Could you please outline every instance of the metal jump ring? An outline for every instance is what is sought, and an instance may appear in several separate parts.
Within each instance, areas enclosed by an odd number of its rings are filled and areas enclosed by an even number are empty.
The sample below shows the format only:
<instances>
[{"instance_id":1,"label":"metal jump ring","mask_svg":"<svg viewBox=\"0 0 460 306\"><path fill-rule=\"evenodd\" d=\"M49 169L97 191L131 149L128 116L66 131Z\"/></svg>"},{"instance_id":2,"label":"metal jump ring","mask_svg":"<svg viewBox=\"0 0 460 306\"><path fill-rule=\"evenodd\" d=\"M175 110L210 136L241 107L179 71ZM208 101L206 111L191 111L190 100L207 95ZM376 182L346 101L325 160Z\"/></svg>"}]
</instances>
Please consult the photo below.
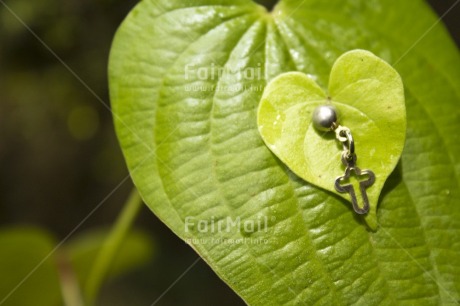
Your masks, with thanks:
<instances>
[{"instance_id":1,"label":"metal jump ring","mask_svg":"<svg viewBox=\"0 0 460 306\"><path fill-rule=\"evenodd\" d=\"M340 131L340 134L344 134L346 135L341 135L342 137L346 137L346 141L344 141L342 142L344 151L346 150L348 156L356 154L355 153L355 149L354 140L350 130L348 129Z\"/></svg>"}]
</instances>

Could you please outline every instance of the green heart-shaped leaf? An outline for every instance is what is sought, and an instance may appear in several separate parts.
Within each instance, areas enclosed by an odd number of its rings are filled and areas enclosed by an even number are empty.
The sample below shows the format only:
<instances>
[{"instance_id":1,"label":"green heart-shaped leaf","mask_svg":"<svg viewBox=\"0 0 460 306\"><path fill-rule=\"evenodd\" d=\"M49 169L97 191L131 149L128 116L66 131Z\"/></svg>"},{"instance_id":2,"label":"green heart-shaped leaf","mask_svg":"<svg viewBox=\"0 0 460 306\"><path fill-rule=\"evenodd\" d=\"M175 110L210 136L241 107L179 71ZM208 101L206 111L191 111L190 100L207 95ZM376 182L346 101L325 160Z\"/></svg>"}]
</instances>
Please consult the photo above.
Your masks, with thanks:
<instances>
[{"instance_id":1,"label":"green heart-shaped leaf","mask_svg":"<svg viewBox=\"0 0 460 306\"><path fill-rule=\"evenodd\" d=\"M271 14L249 0L143 0L129 15L116 35L110 57L110 91L117 134L133 180L148 207L182 239L186 240L214 270L225 281L250 305L436 305L454 303L460 299L460 268L457 263L460 256L460 184L460 144L458 140L460 88L460 58L457 50L434 15L422 1L360 0L281 0ZM311 75L320 86L337 92L348 77L336 75L335 80L329 81L332 64L342 53L353 49L366 49L384 59L398 70L404 82L407 112L407 138L400 164L387 180L379 200L378 231L370 231L357 221L356 215L343 199L296 176L265 145L258 130L257 111L265 86L283 72L297 71ZM353 114L353 121L343 117L343 124L351 127L357 140L364 131ZM357 142L358 165L376 170L364 156L363 143ZM342 103L353 103L356 90L351 87L336 97ZM218 223L228 221L240 220L230 231L219 230ZM340 149L332 138L328 143L327 150ZM342 167L336 155L331 173ZM350 75L360 76L355 70Z\"/></svg>"},{"instance_id":2,"label":"green heart-shaped leaf","mask_svg":"<svg viewBox=\"0 0 460 306\"><path fill-rule=\"evenodd\" d=\"M305 74L296 72L288 72L277 77L267 85L258 110L258 124L261 135L268 147L296 174L308 182L337 194L348 200L350 195L337 192L334 187L335 180L345 172L341 161L342 145L336 141L335 137L316 130L312 123L312 113L317 106L331 104L340 112L339 123L351 129L357 149L358 167L372 169L376 177L375 183L366 190L370 204L370 211L365 217L370 227L377 228L376 209L379 196L385 182L397 164L404 146L406 122L403 85L399 75L391 66L371 53L363 50L355 50L346 53L337 59L332 68L330 77L328 94L313 80ZM360 200L360 192L356 189L357 197Z\"/></svg>"}]
</instances>

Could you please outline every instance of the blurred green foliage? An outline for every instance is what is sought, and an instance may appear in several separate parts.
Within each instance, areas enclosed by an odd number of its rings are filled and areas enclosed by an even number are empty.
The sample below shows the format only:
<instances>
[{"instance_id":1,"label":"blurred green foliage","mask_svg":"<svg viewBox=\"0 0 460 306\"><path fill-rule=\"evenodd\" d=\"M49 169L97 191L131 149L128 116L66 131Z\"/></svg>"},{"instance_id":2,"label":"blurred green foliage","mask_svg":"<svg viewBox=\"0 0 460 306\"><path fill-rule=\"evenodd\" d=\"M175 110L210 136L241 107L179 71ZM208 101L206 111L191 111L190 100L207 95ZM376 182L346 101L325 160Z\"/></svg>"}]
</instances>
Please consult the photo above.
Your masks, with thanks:
<instances>
[{"instance_id":1,"label":"blurred green foliage","mask_svg":"<svg viewBox=\"0 0 460 306\"><path fill-rule=\"evenodd\" d=\"M8 178L2 179L0 199L2 203L14 203L14 205L1 205L0 221L13 222L19 219L24 222L45 223L58 232L67 232L70 224L76 225L96 203L111 191L127 174L112 128L107 92L106 65L112 37L117 26L134 2L98 1L94 2L76 1L61 2L52 0L38 1L17 0L8 4L12 11L90 87L94 94L90 91L49 52L10 11L0 6L1 59L0 69L0 163ZM107 205L120 205L131 186L127 183L123 189L125 193L108 200ZM107 217L101 216L95 223L112 219L117 210Z\"/></svg>"},{"instance_id":2,"label":"blurred green foliage","mask_svg":"<svg viewBox=\"0 0 460 306\"><path fill-rule=\"evenodd\" d=\"M110 279L117 277L147 262L153 258L153 250L152 239L144 231L133 231L126 238L121 245L119 250L114 258L107 276ZM85 284L88 278L91 266L100 249L102 244L108 233L106 230L99 230L83 233L68 243L64 248L63 254L67 256L69 261L75 269L76 277L80 284Z\"/></svg>"},{"instance_id":3,"label":"blurred green foliage","mask_svg":"<svg viewBox=\"0 0 460 306\"><path fill-rule=\"evenodd\" d=\"M0 230L0 244L2 248L0 255L0 270L2 274L0 281L0 305L42 305L46 306L63 304L61 292L67 291L67 295L77 295L76 299L82 301L80 289L85 283L94 259L100 250L103 242L107 235L107 231L100 230L83 233L59 248L55 248L58 242L51 234L41 229L29 227L19 227ZM110 270L107 276L110 279L124 274L146 263L152 258L153 250L151 239L146 233L139 231L133 231L126 237L114 259Z\"/></svg>"},{"instance_id":4,"label":"blurred green foliage","mask_svg":"<svg viewBox=\"0 0 460 306\"><path fill-rule=\"evenodd\" d=\"M20 228L16 229L6 229L0 232L0 244L2 247L0 254L0 269L2 277L0 277L0 304L5 305L34 305L41 306L56 305L60 298L60 293L57 269L52 256L49 256L56 241L51 238L49 234L42 230L30 228ZM30 278L24 278L30 274Z\"/></svg>"}]
</instances>

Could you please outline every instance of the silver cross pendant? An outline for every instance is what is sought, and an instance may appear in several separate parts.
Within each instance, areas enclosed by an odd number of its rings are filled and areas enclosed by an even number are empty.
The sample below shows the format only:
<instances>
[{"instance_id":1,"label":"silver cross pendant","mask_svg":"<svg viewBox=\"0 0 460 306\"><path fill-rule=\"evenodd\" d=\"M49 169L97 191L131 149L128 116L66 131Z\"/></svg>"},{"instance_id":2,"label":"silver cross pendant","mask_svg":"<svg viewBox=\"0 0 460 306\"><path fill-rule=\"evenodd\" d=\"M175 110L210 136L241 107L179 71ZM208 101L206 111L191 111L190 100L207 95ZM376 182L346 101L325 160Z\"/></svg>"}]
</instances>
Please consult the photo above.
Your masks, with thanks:
<instances>
[{"instance_id":1,"label":"silver cross pendant","mask_svg":"<svg viewBox=\"0 0 460 306\"><path fill-rule=\"evenodd\" d=\"M375 182L375 175L370 169L362 170L356 166L357 157L355 153L355 147L353 138L350 129L343 127L339 127L337 130L337 138L342 141L344 150L342 154L342 162L345 166L345 174L335 180L335 188L338 192L343 193L347 192L349 193L354 211L358 214L364 214L368 213L370 207L366 189ZM350 178L352 172L354 172L357 178L367 175L367 179L359 181L359 192L360 192L363 205L362 206L358 205L358 201L354 187L351 183L343 184L342 183Z\"/></svg>"},{"instance_id":2,"label":"silver cross pendant","mask_svg":"<svg viewBox=\"0 0 460 306\"><path fill-rule=\"evenodd\" d=\"M347 166L345 170L345 175L338 177L335 181L335 188L338 192L343 193L348 192L350 195L352 204L354 211L358 214L366 214L369 210L369 201L367 196L366 189L374 183L375 179L374 173L370 170L361 170L355 166L353 167ZM352 184L348 184L342 185L342 182L349 179L352 171L353 171L357 177L364 176L368 178L359 182L359 187L362 200L363 203L362 208L358 205L358 202L356 197L356 193Z\"/></svg>"},{"instance_id":3,"label":"silver cross pendant","mask_svg":"<svg viewBox=\"0 0 460 306\"><path fill-rule=\"evenodd\" d=\"M361 170L356 165L357 157L355 153L355 143L350 129L344 126L339 125L338 120L338 115L335 108L331 105L320 105L313 111L313 124L318 131L325 132L334 131L336 135L336 139L343 144L342 162L345 166L345 175L338 177L335 181L335 188L338 192L343 193L348 192L351 198L352 205L355 212L362 215L368 213L370 207L366 189L372 185L375 181L375 174L370 170ZM352 184L341 184L345 181L349 180L352 171L358 178L361 176L366 176L368 178L359 182L359 192L360 192L363 205L362 206L358 205L358 201L356 196L356 192Z\"/></svg>"}]
</instances>

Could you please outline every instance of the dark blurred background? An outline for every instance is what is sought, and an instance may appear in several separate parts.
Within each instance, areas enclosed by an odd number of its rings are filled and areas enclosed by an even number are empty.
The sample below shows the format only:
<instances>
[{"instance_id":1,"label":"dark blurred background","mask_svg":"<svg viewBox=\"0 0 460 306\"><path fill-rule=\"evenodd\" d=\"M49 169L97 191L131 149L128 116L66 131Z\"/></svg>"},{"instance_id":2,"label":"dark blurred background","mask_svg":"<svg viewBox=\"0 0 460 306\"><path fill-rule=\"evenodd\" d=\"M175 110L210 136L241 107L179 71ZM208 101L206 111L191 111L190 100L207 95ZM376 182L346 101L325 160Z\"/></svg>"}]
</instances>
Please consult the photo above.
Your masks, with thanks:
<instances>
[{"instance_id":1,"label":"dark blurred background","mask_svg":"<svg viewBox=\"0 0 460 306\"><path fill-rule=\"evenodd\" d=\"M68 235L99 203L104 202L77 231L82 232L100 225L110 226L119 212L132 187L128 174L114 131L109 105L107 82L107 61L112 39L117 28L125 16L138 1L134 0L39 0L11 0L5 2L24 23L23 25L0 1L0 170L0 225L31 224L46 228L61 239ZM135 225L149 232L155 244L155 254L148 266L106 285L102 294L101 305L151 305L198 257L189 247L169 231L145 206ZM200 261L155 305L244 305L241 301L214 273L206 264ZM442 19L460 46L460 4ZM430 0L430 4L440 16L454 4L455 0ZM79 76L74 75L54 56L53 52ZM274 1L257 1L271 7ZM39 39L48 45L52 52L43 46ZM27 27L34 31L39 38L35 37Z\"/></svg>"}]
</instances>

